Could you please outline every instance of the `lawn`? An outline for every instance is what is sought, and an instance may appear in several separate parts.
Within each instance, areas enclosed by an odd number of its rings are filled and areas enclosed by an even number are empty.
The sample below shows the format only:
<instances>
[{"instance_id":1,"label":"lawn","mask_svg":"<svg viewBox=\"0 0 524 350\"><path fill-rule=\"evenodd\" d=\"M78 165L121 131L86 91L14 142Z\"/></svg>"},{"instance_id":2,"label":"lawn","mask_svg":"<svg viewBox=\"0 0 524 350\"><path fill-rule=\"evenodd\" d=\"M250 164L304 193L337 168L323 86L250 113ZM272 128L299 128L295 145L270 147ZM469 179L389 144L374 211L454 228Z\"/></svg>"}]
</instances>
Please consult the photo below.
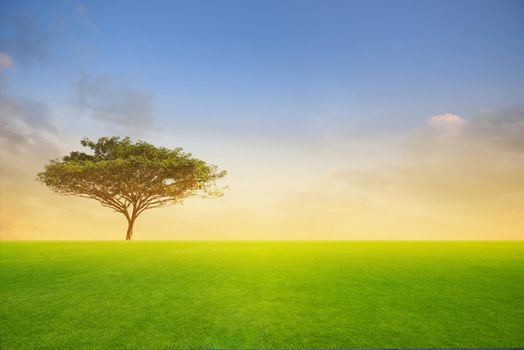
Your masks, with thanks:
<instances>
[{"instance_id":1,"label":"lawn","mask_svg":"<svg viewBox=\"0 0 524 350\"><path fill-rule=\"evenodd\" d=\"M217 349L419 347L524 347L524 242L156 242L0 242L1 319L0 349L133 349L212 348Z\"/></svg>"}]
</instances>

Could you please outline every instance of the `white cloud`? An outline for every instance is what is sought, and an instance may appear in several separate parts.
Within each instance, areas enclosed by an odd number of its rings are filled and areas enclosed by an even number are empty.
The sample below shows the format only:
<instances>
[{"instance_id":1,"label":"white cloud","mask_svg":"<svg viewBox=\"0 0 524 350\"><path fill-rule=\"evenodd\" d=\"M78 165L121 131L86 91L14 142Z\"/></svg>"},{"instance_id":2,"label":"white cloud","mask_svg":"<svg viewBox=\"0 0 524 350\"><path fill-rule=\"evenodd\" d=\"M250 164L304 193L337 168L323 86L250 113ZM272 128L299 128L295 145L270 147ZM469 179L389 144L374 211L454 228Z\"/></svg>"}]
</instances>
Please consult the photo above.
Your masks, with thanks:
<instances>
[{"instance_id":1,"label":"white cloud","mask_svg":"<svg viewBox=\"0 0 524 350\"><path fill-rule=\"evenodd\" d=\"M457 115L449 113L437 115L431 117L428 123L431 128L436 131L443 134L448 135L455 135L466 125L467 121L463 118Z\"/></svg>"}]
</instances>

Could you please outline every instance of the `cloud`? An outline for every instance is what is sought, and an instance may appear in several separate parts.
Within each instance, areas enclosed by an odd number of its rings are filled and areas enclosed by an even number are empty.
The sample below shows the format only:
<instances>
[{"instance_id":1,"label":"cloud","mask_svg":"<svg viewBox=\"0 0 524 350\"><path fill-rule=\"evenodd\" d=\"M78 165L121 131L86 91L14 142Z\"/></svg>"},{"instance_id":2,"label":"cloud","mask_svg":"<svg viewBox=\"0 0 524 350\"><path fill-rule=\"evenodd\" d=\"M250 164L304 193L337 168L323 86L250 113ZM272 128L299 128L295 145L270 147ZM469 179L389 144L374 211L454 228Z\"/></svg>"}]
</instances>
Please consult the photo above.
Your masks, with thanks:
<instances>
[{"instance_id":1,"label":"cloud","mask_svg":"<svg viewBox=\"0 0 524 350\"><path fill-rule=\"evenodd\" d=\"M126 85L115 83L110 76L102 76L92 77L85 75L76 83L75 98L77 107L83 112L96 119L107 122L111 124L126 128L137 129L151 126L153 122L153 100L151 96L145 92Z\"/></svg>"},{"instance_id":2,"label":"cloud","mask_svg":"<svg viewBox=\"0 0 524 350\"><path fill-rule=\"evenodd\" d=\"M462 207L466 206L486 209L496 202L510 198L524 206L524 108L518 106L480 113L469 120L453 114L444 114L431 117L428 122L428 129L413 132L405 141L400 158L395 161L390 161L388 165L379 164L369 169L350 169L340 170L337 174L338 178L344 178L354 186L376 194L394 194L400 198L411 198L415 201L421 200L425 202L447 202ZM442 135L446 136L443 143Z\"/></svg>"},{"instance_id":3,"label":"cloud","mask_svg":"<svg viewBox=\"0 0 524 350\"><path fill-rule=\"evenodd\" d=\"M5 53L0 51L0 67L3 69L8 69L12 67L13 65L12 58L11 60L10 56Z\"/></svg>"},{"instance_id":4,"label":"cloud","mask_svg":"<svg viewBox=\"0 0 524 350\"><path fill-rule=\"evenodd\" d=\"M35 100L11 95L7 92L6 86L2 85L0 91L0 182L2 186L2 194L0 198L0 221L2 226L1 233L2 237L17 238L23 225L35 226L35 222L28 221L28 216L37 213L41 215L40 220L44 220L49 215L49 210L45 209L44 201L38 198L49 198L44 188L35 181L35 175L47 160L56 158L60 153L57 141L62 138L52 120L52 109L45 104Z\"/></svg>"},{"instance_id":5,"label":"cloud","mask_svg":"<svg viewBox=\"0 0 524 350\"><path fill-rule=\"evenodd\" d=\"M524 153L524 105L516 105L516 106L494 109L488 109L484 110L472 119L465 131L464 137L472 141L478 141L502 151L520 153Z\"/></svg>"},{"instance_id":6,"label":"cloud","mask_svg":"<svg viewBox=\"0 0 524 350\"><path fill-rule=\"evenodd\" d=\"M0 144L2 148L0 155L4 158L8 157L12 154L16 154L27 152L38 154L45 150L55 149L49 139L58 135L58 131L52 122L51 109L45 104L31 99L9 96L2 88L0 91Z\"/></svg>"},{"instance_id":7,"label":"cloud","mask_svg":"<svg viewBox=\"0 0 524 350\"><path fill-rule=\"evenodd\" d=\"M429 126L433 128L436 126L447 135L452 135L453 143L443 143L436 137L415 137L408 143L404 152L407 162L391 170L394 178L412 191L433 198L443 198L460 202L471 202L477 200L492 200L513 194L524 195L524 110L520 105L479 113L468 121L456 115L446 114L431 118Z\"/></svg>"},{"instance_id":8,"label":"cloud","mask_svg":"<svg viewBox=\"0 0 524 350\"><path fill-rule=\"evenodd\" d=\"M54 133L56 132L56 128L52 125L50 108L44 104L30 99L9 97L2 94L0 97L0 118L5 121L9 120L11 124L17 124L32 130L46 131Z\"/></svg>"},{"instance_id":9,"label":"cloud","mask_svg":"<svg viewBox=\"0 0 524 350\"><path fill-rule=\"evenodd\" d=\"M466 124L466 120L463 118L457 115L449 113L444 114L432 116L428 122L429 127L431 127L435 131L444 135L449 136L457 134Z\"/></svg>"}]
</instances>

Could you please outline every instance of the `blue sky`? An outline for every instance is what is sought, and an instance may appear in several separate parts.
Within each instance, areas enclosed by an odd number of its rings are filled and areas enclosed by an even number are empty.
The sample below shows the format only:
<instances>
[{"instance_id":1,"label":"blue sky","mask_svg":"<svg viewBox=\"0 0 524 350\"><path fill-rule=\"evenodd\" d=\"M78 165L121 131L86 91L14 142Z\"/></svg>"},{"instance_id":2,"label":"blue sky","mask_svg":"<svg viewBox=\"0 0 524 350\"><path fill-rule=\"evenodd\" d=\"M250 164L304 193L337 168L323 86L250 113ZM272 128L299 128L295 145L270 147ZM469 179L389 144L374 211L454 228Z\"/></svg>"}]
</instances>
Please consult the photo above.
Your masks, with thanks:
<instances>
[{"instance_id":1,"label":"blue sky","mask_svg":"<svg viewBox=\"0 0 524 350\"><path fill-rule=\"evenodd\" d=\"M3 180L12 185L13 204L3 205L14 236L31 238L34 227L54 238L65 238L81 224L101 221L97 231L103 239L111 226L111 216L101 218L97 208L85 209L80 202L74 214L68 200L60 201L34 183L34 175L48 159L55 158L77 146L79 138L123 134L168 146L180 146L228 170L226 197L208 204L193 203L168 213L179 216L178 230L190 237L243 239L242 232L247 228L259 239L301 238L390 238L388 228L397 226L410 240L425 232L429 238L516 238L524 229L524 221L518 214L524 206L524 127L524 1L144 1L41 1L7 0L0 3L0 143L4 160L15 157ZM58 234L52 224L40 227L41 217L31 222L16 216L28 211L41 212L44 198L56 204L41 216L70 214L74 219ZM166 218L160 214L149 222L161 238L170 237L169 226L153 226ZM208 220L204 223L190 219L204 215Z\"/></svg>"},{"instance_id":2,"label":"blue sky","mask_svg":"<svg viewBox=\"0 0 524 350\"><path fill-rule=\"evenodd\" d=\"M106 75L147 92L154 98L156 124L222 128L271 128L275 125L291 129L304 121L323 113L336 120L367 127L403 127L424 123L427 116L445 111L472 114L484 107L518 104L522 98L524 72L519 63L524 61L524 4L520 1L250 1L148 1L94 1L90 2L56 1L43 2L7 1L4 5L4 17L23 18L44 35L49 45L42 64L24 64L13 54L17 71L12 83L19 93L30 92L44 97L67 100L71 87L81 74ZM1 34L4 39L13 35L12 20L6 19Z\"/></svg>"}]
</instances>

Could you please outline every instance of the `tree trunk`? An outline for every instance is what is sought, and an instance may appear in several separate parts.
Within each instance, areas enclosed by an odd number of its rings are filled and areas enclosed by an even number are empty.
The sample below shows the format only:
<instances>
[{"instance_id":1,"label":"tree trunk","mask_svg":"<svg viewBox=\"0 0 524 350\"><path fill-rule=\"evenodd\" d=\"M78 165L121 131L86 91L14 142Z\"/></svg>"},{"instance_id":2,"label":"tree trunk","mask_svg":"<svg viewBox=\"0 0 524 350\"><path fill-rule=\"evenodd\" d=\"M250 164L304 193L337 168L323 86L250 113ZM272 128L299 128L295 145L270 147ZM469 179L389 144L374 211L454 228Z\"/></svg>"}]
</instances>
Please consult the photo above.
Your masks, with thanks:
<instances>
[{"instance_id":1,"label":"tree trunk","mask_svg":"<svg viewBox=\"0 0 524 350\"><path fill-rule=\"evenodd\" d=\"M126 240L131 240L132 238L133 231L134 219L130 220L128 220L128 227L126 235Z\"/></svg>"}]
</instances>

